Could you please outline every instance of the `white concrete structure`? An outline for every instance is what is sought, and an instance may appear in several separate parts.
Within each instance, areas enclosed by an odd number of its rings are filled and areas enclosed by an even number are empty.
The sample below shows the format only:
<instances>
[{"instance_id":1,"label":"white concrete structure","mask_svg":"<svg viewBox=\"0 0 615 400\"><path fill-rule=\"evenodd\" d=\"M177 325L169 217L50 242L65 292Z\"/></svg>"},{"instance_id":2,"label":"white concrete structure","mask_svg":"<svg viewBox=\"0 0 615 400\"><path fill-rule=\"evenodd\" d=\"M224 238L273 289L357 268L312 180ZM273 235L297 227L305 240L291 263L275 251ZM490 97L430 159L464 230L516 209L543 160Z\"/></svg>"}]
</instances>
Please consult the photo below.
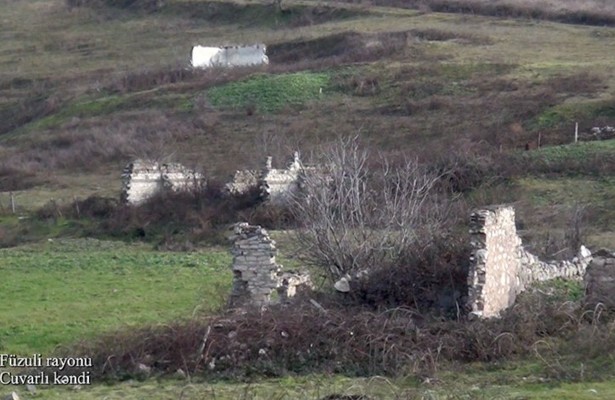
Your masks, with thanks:
<instances>
[{"instance_id":1,"label":"white concrete structure","mask_svg":"<svg viewBox=\"0 0 615 400\"><path fill-rule=\"evenodd\" d=\"M269 60L266 54L266 47L263 43L246 46L229 46L219 47L193 46L191 54L191 64L193 68L230 67L268 64Z\"/></svg>"}]
</instances>

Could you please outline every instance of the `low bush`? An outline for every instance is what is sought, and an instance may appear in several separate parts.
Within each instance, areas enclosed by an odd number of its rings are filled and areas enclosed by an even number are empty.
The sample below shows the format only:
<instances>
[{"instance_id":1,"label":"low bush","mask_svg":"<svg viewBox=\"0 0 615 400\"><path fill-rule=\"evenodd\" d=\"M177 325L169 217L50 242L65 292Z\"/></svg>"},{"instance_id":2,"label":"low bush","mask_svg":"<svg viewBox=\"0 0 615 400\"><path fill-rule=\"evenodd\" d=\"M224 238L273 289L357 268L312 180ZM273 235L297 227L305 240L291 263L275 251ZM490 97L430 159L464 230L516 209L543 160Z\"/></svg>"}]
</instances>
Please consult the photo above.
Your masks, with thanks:
<instances>
[{"instance_id":1,"label":"low bush","mask_svg":"<svg viewBox=\"0 0 615 400\"><path fill-rule=\"evenodd\" d=\"M598 318L586 322L582 309L570 302L562 303L538 290L531 290L519 296L517 303L499 319L479 320L439 321L423 317L410 308L395 308L377 312L354 307L343 307L333 301L320 300L325 310L317 308L305 298L289 306L271 306L264 310L222 314L218 316L113 333L70 349L72 355L87 354L93 358L93 374L98 378L126 379L139 376L139 363L151 367L156 373L171 374L180 369L189 374L242 379L254 376L284 376L290 373L340 373L354 376L383 375L392 376L414 373L432 374L442 363L507 360L534 355L545 364L544 375L554 373L550 366L566 359L564 379L575 379L578 363L584 363L585 374L604 377L613 376L615 370L602 368L606 360L614 360L613 346L605 346L614 340L615 332L611 321ZM572 346L591 347L591 353L580 353Z\"/></svg>"},{"instance_id":2,"label":"low bush","mask_svg":"<svg viewBox=\"0 0 615 400\"><path fill-rule=\"evenodd\" d=\"M4 164L0 164L0 187L2 191L11 191L28 189L44 182L44 180L37 176L34 172L30 171L25 168L17 168Z\"/></svg>"},{"instance_id":3,"label":"low bush","mask_svg":"<svg viewBox=\"0 0 615 400\"><path fill-rule=\"evenodd\" d=\"M573 0L559 0L550 2L506 0L498 0L494 1L488 0L372 0L371 3L375 5L418 9L424 11L464 13L502 17L541 19L580 24L597 25L615 25L615 8L611 5L599 0L591 0L583 2L577 2Z\"/></svg>"},{"instance_id":4,"label":"low bush","mask_svg":"<svg viewBox=\"0 0 615 400\"><path fill-rule=\"evenodd\" d=\"M425 248L412 248L396 265L384 267L374 267L367 276L351 283L352 290L351 294L360 305L366 305L380 309L386 308L405 307L419 311L422 315L431 314L441 315L449 318L458 317L467 313L464 305L468 288L467 280L469 268L469 255L471 251L468 238L464 236L449 237L445 236L437 238Z\"/></svg>"},{"instance_id":5,"label":"low bush","mask_svg":"<svg viewBox=\"0 0 615 400\"><path fill-rule=\"evenodd\" d=\"M98 220L99 234L157 242L160 248L180 250L193 248L193 243L204 241L226 245L226 230L230 224L242 221L261 225L267 228L285 228L294 225L292 214L285 208L264 203L259 187L253 187L244 193L232 195L226 192L222 183L212 180L202 187L195 190L174 191L170 190L160 192L138 205L120 205L113 199L93 197L78 201L66 206L60 207L53 203L42 208L37 214L39 218L93 218Z\"/></svg>"}]
</instances>

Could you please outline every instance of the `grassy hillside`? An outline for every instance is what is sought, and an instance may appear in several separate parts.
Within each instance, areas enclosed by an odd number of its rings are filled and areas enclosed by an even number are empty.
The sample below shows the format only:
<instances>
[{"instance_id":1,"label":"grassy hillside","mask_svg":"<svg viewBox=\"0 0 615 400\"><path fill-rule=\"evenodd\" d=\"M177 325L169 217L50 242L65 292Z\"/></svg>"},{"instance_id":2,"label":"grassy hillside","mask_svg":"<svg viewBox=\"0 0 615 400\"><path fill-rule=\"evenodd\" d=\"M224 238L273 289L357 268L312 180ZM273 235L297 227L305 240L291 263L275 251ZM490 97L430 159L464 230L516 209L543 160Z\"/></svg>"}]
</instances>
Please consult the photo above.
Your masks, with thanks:
<instances>
[{"instance_id":1,"label":"grassy hillside","mask_svg":"<svg viewBox=\"0 0 615 400\"><path fill-rule=\"evenodd\" d=\"M554 170L537 155L534 170L524 170L523 162L503 162L497 153L515 154L529 144L557 145L571 142L575 122L584 133L594 126L614 125L615 111L612 40L615 29L603 24L561 24L548 16L595 11L598 3L572 7L566 2L544 4L504 1L497 12L479 12L486 2L464 2L470 8L447 6L452 13L439 13L436 1L428 8L382 1L372 5L284 0L281 11L268 2L209 2L203 1L129 2L38 0L2 3L3 31L0 84L0 206L7 210L11 190L19 210L32 210L50 201L65 203L94 194L118 198L121 168L136 157L178 161L205 171L207 176L225 180L237 169L258 167L268 154L280 165L297 148L309 159L316 149L342 135L357 135L383 153L418 157L430 163L465 157L490 157L504 169L513 169L521 184L500 188L481 187L474 195L477 205L486 202L516 202L521 214L533 212L534 196L522 187L524 178L573 173L579 178L612 173L610 157L595 157L588 161L583 152L574 153L564 169ZM268 43L269 67L198 71L187 68L192 44L250 43L256 41ZM592 233L607 245L610 229L603 224ZM533 225L540 231L547 219L536 218ZM525 7L539 8L542 13L514 11ZM599 141L588 146L599 148L610 145Z\"/></svg>"},{"instance_id":2,"label":"grassy hillside","mask_svg":"<svg viewBox=\"0 0 615 400\"><path fill-rule=\"evenodd\" d=\"M525 244L545 257L559 254L572 228L579 227L589 248L615 247L613 140L572 144L575 122L583 134L596 126L615 125L615 7L606 1L456 0L407 0L337 1L283 0L279 9L273 1L137 0L16 0L0 1L0 248L0 288L0 353L45 353L119 328L147 324L173 327L172 321L214 311L222 302L230 284L229 255L211 244L220 242L220 232L211 235L212 226L227 223L228 215L269 221L277 217L221 204L195 211L171 202L106 218L75 215L73 201L91 196L119 198L121 170L134 157L174 161L203 170L208 178L226 180L236 169L257 168L269 154L279 166L297 149L308 162L317 162L321 148L342 136L355 136L390 159L414 157L435 170L453 168L460 176L457 195L465 208L503 202L514 203ZM412 378L351 380L334 376L284 379L243 386L168 379L87 388L40 390L39 398L142 398L143 393L160 398L319 398L332 393L369 393L375 398L613 398L613 383L577 383L612 378L614 372L580 356L578 360L564 352L533 323L531 338L541 337L522 350L533 356L515 363L463 367L439 363L440 347L416 362L433 364L428 380L411 373ZM191 45L216 45L266 42L270 65L261 67L203 70L188 68ZM165 252L168 237L195 239L197 252ZM560 313L561 325L581 336L582 318ZM506 344L506 333L477 350ZM284 249L292 246L285 233L278 233Z\"/></svg>"},{"instance_id":3,"label":"grassy hillside","mask_svg":"<svg viewBox=\"0 0 615 400\"><path fill-rule=\"evenodd\" d=\"M0 181L5 189L21 189L45 183L52 187L61 186L78 171L85 171L101 189L118 190L117 174L124 163L136 156L170 156L224 177L235 169L253 166L262 159L265 149L279 157L297 146L307 154L318 144L329 141L334 134L360 134L384 150L412 153L418 143L430 143L436 154L448 151L459 140L485 141L496 148L519 149L540 131L546 145L569 141L573 119L584 129L613 120L611 27L565 25L525 18L512 19L415 11L395 8L346 5L318 5L307 2L283 2L284 11L278 13L266 3L221 3L169 1L156 11L103 6L70 8L60 0L19 2L2 5L5 26L3 39L0 113L4 121L0 143ZM247 112L252 94L242 93L243 102L237 104L222 87L226 82L244 80L256 72L276 75L309 70L330 76L323 90L335 93L297 107L259 110L254 116ZM257 40L268 43L271 65L264 70L216 71L186 71L192 44L244 43ZM69 183L78 195L90 194L95 190ZM278 85L292 85L291 81L279 80ZM245 90L262 91L257 85Z\"/></svg>"}]
</instances>

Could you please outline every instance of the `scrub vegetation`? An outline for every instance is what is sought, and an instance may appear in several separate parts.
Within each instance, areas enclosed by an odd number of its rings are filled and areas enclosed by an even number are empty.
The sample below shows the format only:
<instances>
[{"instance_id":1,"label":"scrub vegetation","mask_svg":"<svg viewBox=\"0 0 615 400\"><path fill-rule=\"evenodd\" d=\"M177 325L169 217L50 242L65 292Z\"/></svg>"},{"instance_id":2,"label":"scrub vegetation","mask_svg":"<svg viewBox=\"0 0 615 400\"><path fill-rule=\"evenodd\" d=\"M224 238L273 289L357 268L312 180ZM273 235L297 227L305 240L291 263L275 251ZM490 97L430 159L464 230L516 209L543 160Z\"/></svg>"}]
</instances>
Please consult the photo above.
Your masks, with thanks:
<instances>
[{"instance_id":1,"label":"scrub vegetation","mask_svg":"<svg viewBox=\"0 0 615 400\"><path fill-rule=\"evenodd\" d=\"M614 398L615 330L612 312L584 307L581 284L556 281L529 290L500 320L470 321L454 300L435 297L437 285L446 285L452 294L462 287L467 260L467 216L474 207L500 203L514 204L520 232L531 251L549 259L573 255L580 241L592 249L615 247L613 203L613 139L573 143L576 123L585 139L593 127L615 126L615 51L615 6L605 1L462 0L276 1L134 0L24 0L0 3L0 353L92 356L95 385L81 388L37 388L36 398L220 398L332 399ZM230 223L246 221L273 229L284 265L309 265L319 289L289 307L275 306L246 315L224 309L232 277L226 237ZM330 163L340 142L360 156L361 168L343 170L336 193L317 192L325 202L303 210L271 208L259 200L257 189L229 200L218 193L235 170L260 168L269 154L279 166L297 149L307 164ZM118 204L121 168L135 158L178 162L204 172L208 186L191 192L163 193L137 207ZM266 42L269 66L200 70L188 68L191 45L248 44ZM400 166L410 167L430 184L419 215L397 216L396 201L413 193L401 191L405 177L389 175ZM346 238L317 258L315 243L294 230L325 225L343 219ZM354 296L339 296L328 289L333 278L366 268L377 271L370 285L355 288ZM379 217L413 227L400 237ZM343 192L352 175L366 186ZM354 195L365 203L331 203ZM361 252L377 241L380 250Z\"/></svg>"}]
</instances>

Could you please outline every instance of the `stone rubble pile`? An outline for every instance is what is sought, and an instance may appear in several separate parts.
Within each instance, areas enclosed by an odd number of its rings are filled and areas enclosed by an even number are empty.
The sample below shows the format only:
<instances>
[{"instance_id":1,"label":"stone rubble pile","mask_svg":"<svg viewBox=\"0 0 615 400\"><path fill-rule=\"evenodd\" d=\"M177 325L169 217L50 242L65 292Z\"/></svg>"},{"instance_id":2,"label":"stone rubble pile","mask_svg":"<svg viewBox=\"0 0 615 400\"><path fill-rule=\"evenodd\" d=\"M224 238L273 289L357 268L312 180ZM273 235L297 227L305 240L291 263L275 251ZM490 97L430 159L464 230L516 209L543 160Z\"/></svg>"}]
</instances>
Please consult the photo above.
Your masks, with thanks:
<instances>
[{"instance_id":1,"label":"stone rubble pile","mask_svg":"<svg viewBox=\"0 0 615 400\"><path fill-rule=\"evenodd\" d=\"M605 127L593 127L590 131L591 134L594 138L594 140L604 140L611 139L615 137L615 127L607 126L603 126Z\"/></svg>"},{"instance_id":2,"label":"stone rubble pile","mask_svg":"<svg viewBox=\"0 0 615 400\"><path fill-rule=\"evenodd\" d=\"M246 193L253 187L258 187L261 173L256 170L244 170L240 171L236 171L232 179L232 181L226 184L225 187L226 192L232 195L238 195Z\"/></svg>"}]
</instances>

